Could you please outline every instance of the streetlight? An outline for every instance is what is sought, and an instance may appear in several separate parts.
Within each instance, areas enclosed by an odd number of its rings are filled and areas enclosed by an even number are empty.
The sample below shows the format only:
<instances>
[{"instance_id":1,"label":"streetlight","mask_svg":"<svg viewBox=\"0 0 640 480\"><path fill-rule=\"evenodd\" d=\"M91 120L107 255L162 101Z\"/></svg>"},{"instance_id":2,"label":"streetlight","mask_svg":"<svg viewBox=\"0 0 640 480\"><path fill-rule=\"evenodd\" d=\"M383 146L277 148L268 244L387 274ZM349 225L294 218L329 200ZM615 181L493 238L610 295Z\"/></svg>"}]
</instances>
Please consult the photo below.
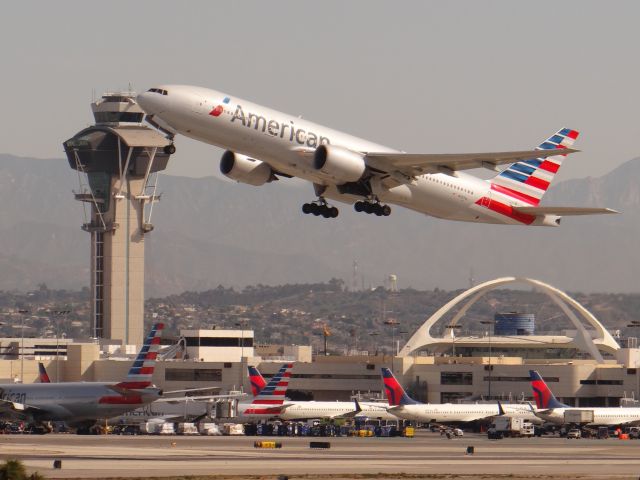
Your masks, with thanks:
<instances>
[{"instance_id":1,"label":"streetlight","mask_svg":"<svg viewBox=\"0 0 640 480\"><path fill-rule=\"evenodd\" d=\"M59 381L59 318L61 317L65 318L72 311L68 310L57 310L53 312L56 323L56 360L55 367L56 365L55 371L56 369L55 382L58 383Z\"/></svg>"},{"instance_id":2,"label":"streetlight","mask_svg":"<svg viewBox=\"0 0 640 480\"><path fill-rule=\"evenodd\" d=\"M375 331L373 332L369 332L369 334L372 338L372 349L373 351L377 351L376 339L374 338L379 335L380 335L380 333ZM374 347L376 348L373 348Z\"/></svg>"},{"instance_id":3,"label":"streetlight","mask_svg":"<svg viewBox=\"0 0 640 480\"><path fill-rule=\"evenodd\" d=\"M235 324L236 326L240 326L241 330L241 360L240 364L241 364L239 371L239 388L241 388L242 390L243 384L244 360L244 330L248 322L248 319L239 319Z\"/></svg>"},{"instance_id":4,"label":"streetlight","mask_svg":"<svg viewBox=\"0 0 640 480\"><path fill-rule=\"evenodd\" d=\"M21 316L21 340L20 355L21 361L20 382L24 384L23 372L24 374L24 324L26 315L30 313L30 311L25 309L19 309L18 312Z\"/></svg>"},{"instance_id":5,"label":"streetlight","mask_svg":"<svg viewBox=\"0 0 640 480\"><path fill-rule=\"evenodd\" d=\"M484 325L489 325L489 365L488 388L488 399L491 400L491 392L492 370L492 356L491 343L492 327L496 322L493 320L485 320L479 322Z\"/></svg>"},{"instance_id":6,"label":"streetlight","mask_svg":"<svg viewBox=\"0 0 640 480\"><path fill-rule=\"evenodd\" d=\"M450 329L450 335L452 339L452 356L454 357L456 356L455 351L455 335L454 330L459 329L463 328L462 327L461 325L451 324L445 327L445 328Z\"/></svg>"}]
</instances>

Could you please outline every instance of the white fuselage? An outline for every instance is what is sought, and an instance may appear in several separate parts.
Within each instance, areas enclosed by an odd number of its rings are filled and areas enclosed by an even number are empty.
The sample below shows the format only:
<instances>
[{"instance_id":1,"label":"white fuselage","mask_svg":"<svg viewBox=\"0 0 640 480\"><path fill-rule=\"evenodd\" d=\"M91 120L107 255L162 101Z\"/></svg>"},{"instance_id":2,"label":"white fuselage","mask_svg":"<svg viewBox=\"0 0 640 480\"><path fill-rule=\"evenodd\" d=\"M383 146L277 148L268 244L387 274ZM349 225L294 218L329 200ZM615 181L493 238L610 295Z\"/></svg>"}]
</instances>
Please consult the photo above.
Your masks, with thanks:
<instances>
[{"instance_id":1,"label":"white fuselage","mask_svg":"<svg viewBox=\"0 0 640 480\"><path fill-rule=\"evenodd\" d=\"M429 423L470 422L485 419L499 415L499 408L497 404L417 404L413 405L405 405L392 408L390 412L403 419ZM537 418L533 413L528 405L514 404L506 404L502 406L506 415L514 417L522 418L539 423Z\"/></svg>"},{"instance_id":2,"label":"white fuselage","mask_svg":"<svg viewBox=\"0 0 640 480\"><path fill-rule=\"evenodd\" d=\"M313 123L298 117L264 107L211 89L181 85L160 86L168 95L146 92L138 95L138 101L148 114L161 121L164 126L182 135L266 162L277 172L303 179L326 188L322 196L346 203L353 203L363 197L340 192L334 180L312 166L313 152L320 144L334 145L356 152L395 153L399 151ZM523 224L516 215L506 214L486 207L487 202L504 205L507 210L512 206L525 206L525 203L492 190L488 181L460 172L451 175L442 173L420 175L412 182L390 185L376 177L371 180L372 193L380 201L405 207L435 217L461 221L502 224ZM215 108L220 108L216 116L211 114Z\"/></svg>"},{"instance_id":3,"label":"white fuselage","mask_svg":"<svg viewBox=\"0 0 640 480\"><path fill-rule=\"evenodd\" d=\"M565 422L565 411L580 411L593 412L593 421L585 423L585 425L602 426L616 426L628 424L640 424L640 408L636 407L629 408L621 407L570 407L566 408L557 408L549 410L542 410L535 413L539 418L552 423L563 425L572 422Z\"/></svg>"},{"instance_id":4,"label":"white fuselage","mask_svg":"<svg viewBox=\"0 0 640 480\"><path fill-rule=\"evenodd\" d=\"M283 420L322 419L347 418L355 417L359 419L386 420L396 421L400 419L387 411L387 404L379 402L360 402L361 411L355 414L355 403L351 401L293 401L291 402L285 402L286 406L283 411L278 417Z\"/></svg>"}]
</instances>

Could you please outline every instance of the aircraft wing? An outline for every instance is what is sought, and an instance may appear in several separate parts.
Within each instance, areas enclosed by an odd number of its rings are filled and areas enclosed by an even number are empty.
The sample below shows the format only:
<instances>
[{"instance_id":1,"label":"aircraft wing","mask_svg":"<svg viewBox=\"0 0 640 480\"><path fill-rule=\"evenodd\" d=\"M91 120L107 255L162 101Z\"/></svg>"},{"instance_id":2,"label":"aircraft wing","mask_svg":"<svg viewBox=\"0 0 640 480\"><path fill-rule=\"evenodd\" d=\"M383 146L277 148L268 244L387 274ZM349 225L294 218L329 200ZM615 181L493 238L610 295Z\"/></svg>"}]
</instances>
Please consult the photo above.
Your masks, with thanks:
<instances>
[{"instance_id":1,"label":"aircraft wing","mask_svg":"<svg viewBox=\"0 0 640 480\"><path fill-rule=\"evenodd\" d=\"M25 404L2 399L0 399L0 416L8 416L16 418L23 418L27 417L31 414L41 410L40 408Z\"/></svg>"},{"instance_id":2,"label":"aircraft wing","mask_svg":"<svg viewBox=\"0 0 640 480\"><path fill-rule=\"evenodd\" d=\"M187 389L180 390L164 391L163 395L166 395L180 393L200 392L207 391L217 391L221 390L222 387L203 387L199 388Z\"/></svg>"},{"instance_id":3,"label":"aircraft wing","mask_svg":"<svg viewBox=\"0 0 640 480\"><path fill-rule=\"evenodd\" d=\"M225 394L223 395L212 395L194 396L172 397L163 397L153 401L156 403L173 403L175 404L189 402L204 402L212 400L222 399L227 398L238 398L248 396L245 394Z\"/></svg>"},{"instance_id":4,"label":"aircraft wing","mask_svg":"<svg viewBox=\"0 0 640 480\"><path fill-rule=\"evenodd\" d=\"M605 214L616 214L620 212L612 209L606 208L576 207L548 207L514 207L515 210L521 213L533 215L547 215L570 216L582 215Z\"/></svg>"},{"instance_id":5,"label":"aircraft wing","mask_svg":"<svg viewBox=\"0 0 640 480\"><path fill-rule=\"evenodd\" d=\"M370 152L365 155L366 162L373 168L388 172L396 171L406 175L412 176L431 173L450 172L479 168L488 168L495 171L498 165L509 164L525 160L570 154L579 151L571 148L560 148L556 149L539 149L520 151L452 154L425 154L403 153L382 153Z\"/></svg>"}]
</instances>

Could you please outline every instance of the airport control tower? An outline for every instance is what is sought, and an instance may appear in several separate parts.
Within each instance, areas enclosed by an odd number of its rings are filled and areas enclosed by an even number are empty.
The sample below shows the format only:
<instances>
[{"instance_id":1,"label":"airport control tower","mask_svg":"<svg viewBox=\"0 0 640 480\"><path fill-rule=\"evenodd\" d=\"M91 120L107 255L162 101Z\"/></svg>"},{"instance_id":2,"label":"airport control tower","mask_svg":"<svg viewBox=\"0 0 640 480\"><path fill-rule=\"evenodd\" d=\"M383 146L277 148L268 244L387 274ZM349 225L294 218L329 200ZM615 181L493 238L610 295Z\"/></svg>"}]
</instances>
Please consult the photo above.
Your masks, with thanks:
<instances>
[{"instance_id":1,"label":"airport control tower","mask_svg":"<svg viewBox=\"0 0 640 480\"><path fill-rule=\"evenodd\" d=\"M151 216L153 204L160 199L156 194L157 173L166 168L169 157L175 150L172 142L156 131L143 125L144 112L136 102L134 92L104 94L102 98L91 104L96 124L79 132L63 144L71 168L77 170L81 187L74 197L85 204L85 222L81 228L91 234L91 276L93 335L97 338L120 341L124 344L141 345L143 341L144 289L144 237L152 231Z\"/></svg>"}]
</instances>

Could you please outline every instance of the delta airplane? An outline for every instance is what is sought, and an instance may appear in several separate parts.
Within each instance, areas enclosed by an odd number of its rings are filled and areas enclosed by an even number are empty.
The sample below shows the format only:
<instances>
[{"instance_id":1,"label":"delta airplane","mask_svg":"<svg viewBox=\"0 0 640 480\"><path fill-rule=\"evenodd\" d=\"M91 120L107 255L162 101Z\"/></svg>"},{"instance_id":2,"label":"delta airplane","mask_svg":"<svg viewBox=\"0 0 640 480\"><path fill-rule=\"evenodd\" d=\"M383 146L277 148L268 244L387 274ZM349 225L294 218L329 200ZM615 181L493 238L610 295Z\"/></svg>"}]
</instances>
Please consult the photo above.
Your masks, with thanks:
<instances>
[{"instance_id":1,"label":"delta airplane","mask_svg":"<svg viewBox=\"0 0 640 480\"><path fill-rule=\"evenodd\" d=\"M496 404L424 404L417 401L408 396L391 371L387 368L382 368L382 377L389 405L388 410L393 414L403 419L429 423L451 423L476 421L499 416L508 416L522 418L536 423L540 423L539 419L533 413L531 407L527 405L511 404L500 405Z\"/></svg>"},{"instance_id":2,"label":"delta airplane","mask_svg":"<svg viewBox=\"0 0 640 480\"><path fill-rule=\"evenodd\" d=\"M355 211L387 217L391 212L390 203L438 218L460 221L496 224L558 226L562 216L608 213L618 213L610 209L539 206L540 202L566 155L578 151L570 148L578 136L577 131L564 127L533 150L502 152L450 154L407 153L377 144L310 122L299 117L276 111L215 90L185 85L163 85L138 94L137 101L147 114L147 121L167 134L170 139L179 134L226 149L220 161L220 170L225 176L242 183L259 186L282 177L297 177L313 183L317 199L302 206L303 213L330 218L338 217L338 209L328 203L327 199L354 205ZM493 178L486 181L463 171L476 168L487 168L499 173ZM175 153L173 142L165 148L167 153ZM501 172L497 167L501 165L510 165Z\"/></svg>"},{"instance_id":3,"label":"delta airplane","mask_svg":"<svg viewBox=\"0 0 640 480\"><path fill-rule=\"evenodd\" d=\"M387 411L386 405L378 402L359 402L356 400L347 402L343 401L295 401L287 400L282 406L281 411L277 418L284 420L330 419L342 418L371 419L396 421L400 419ZM266 382L256 367L249 366L249 375L253 394L256 395L264 386Z\"/></svg>"},{"instance_id":4,"label":"delta airplane","mask_svg":"<svg viewBox=\"0 0 640 480\"><path fill-rule=\"evenodd\" d=\"M634 425L640 424L640 408L636 407L572 407L558 401L542 377L537 371L531 370L529 372L534 397L538 408L535 413L538 417L546 421L557 424L562 425L570 423L565 421L565 412L570 411L588 411L593 412L593 421L585 423L584 425L600 426L611 426Z\"/></svg>"},{"instance_id":5,"label":"delta airplane","mask_svg":"<svg viewBox=\"0 0 640 480\"><path fill-rule=\"evenodd\" d=\"M40 426L52 421L63 421L70 425L87 428L99 420L107 419L135 409L143 405L148 404L160 397L163 392L151 383L163 325L159 323L154 325L143 346L129 371L126 379L121 382L71 382L49 383L45 372L40 383L28 384L0 384L0 415L26 420Z\"/></svg>"}]
</instances>

